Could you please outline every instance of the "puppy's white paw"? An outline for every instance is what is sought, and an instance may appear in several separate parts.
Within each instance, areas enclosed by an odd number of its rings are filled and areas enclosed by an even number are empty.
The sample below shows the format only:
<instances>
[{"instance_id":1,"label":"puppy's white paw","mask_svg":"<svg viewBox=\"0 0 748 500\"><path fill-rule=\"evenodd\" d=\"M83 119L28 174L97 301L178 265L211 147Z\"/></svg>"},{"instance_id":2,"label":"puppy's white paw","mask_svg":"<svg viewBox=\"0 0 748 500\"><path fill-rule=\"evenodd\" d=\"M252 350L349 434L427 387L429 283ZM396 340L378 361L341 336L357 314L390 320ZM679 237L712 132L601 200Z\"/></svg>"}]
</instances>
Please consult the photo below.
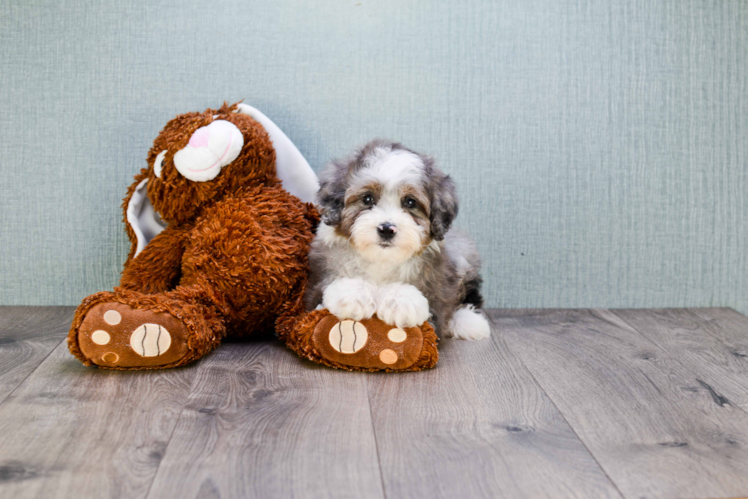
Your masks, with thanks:
<instances>
[{"instance_id":1,"label":"puppy's white paw","mask_svg":"<svg viewBox=\"0 0 748 500\"><path fill-rule=\"evenodd\" d=\"M457 310L450 322L448 329L447 336L465 340L478 340L486 338L490 335L490 326L486 317L476 310L471 305Z\"/></svg>"},{"instance_id":2,"label":"puppy's white paw","mask_svg":"<svg viewBox=\"0 0 748 500\"><path fill-rule=\"evenodd\" d=\"M334 281L324 290L322 305L326 308L334 315L341 319L351 319L355 321L359 321L370 318L375 314L377 308L376 297L376 289L374 285L363 280L359 279L342 278Z\"/></svg>"},{"instance_id":3,"label":"puppy's white paw","mask_svg":"<svg viewBox=\"0 0 748 500\"><path fill-rule=\"evenodd\" d=\"M427 321L430 315L428 301L416 287L408 284L395 283L378 288L377 301L377 316L386 323L402 328L418 326Z\"/></svg>"}]
</instances>

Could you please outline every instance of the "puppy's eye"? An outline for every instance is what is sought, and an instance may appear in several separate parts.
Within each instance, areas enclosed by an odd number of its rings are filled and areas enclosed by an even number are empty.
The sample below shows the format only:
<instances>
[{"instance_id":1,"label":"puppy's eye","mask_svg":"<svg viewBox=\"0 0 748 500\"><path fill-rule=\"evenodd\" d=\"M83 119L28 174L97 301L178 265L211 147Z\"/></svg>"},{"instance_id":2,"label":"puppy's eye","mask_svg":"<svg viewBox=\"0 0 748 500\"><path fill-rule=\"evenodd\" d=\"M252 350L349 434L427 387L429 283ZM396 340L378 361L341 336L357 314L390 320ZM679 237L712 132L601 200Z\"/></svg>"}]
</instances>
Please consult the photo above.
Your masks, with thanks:
<instances>
[{"instance_id":1,"label":"puppy's eye","mask_svg":"<svg viewBox=\"0 0 748 500\"><path fill-rule=\"evenodd\" d=\"M403 207L407 208L408 209L413 209L417 207L417 203L415 199L411 197L407 197L405 198L404 198L402 203Z\"/></svg>"},{"instance_id":2,"label":"puppy's eye","mask_svg":"<svg viewBox=\"0 0 748 500\"><path fill-rule=\"evenodd\" d=\"M368 207L373 206L375 201L373 196L370 194L366 194L362 199L363 204Z\"/></svg>"}]
</instances>

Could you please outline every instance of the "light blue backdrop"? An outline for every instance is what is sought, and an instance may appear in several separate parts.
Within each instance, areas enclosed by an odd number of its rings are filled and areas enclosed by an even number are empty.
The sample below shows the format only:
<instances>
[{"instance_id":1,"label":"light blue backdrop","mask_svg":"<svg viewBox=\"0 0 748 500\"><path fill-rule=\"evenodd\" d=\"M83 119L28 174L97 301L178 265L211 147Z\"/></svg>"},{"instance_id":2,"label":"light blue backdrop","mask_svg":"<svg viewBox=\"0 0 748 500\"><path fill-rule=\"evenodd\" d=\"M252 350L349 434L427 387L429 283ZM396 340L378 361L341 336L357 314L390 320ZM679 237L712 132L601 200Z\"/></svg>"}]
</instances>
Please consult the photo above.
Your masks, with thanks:
<instances>
[{"instance_id":1,"label":"light blue backdrop","mask_svg":"<svg viewBox=\"0 0 748 500\"><path fill-rule=\"evenodd\" d=\"M748 313L748 1L599 1L408 1L402 0L146 2L4 0L0 10L0 304L77 304L85 295L115 285L127 249L119 205L133 174L142 167L153 138L172 115L243 99L267 113L293 139L315 168L375 136L385 136L432 155L456 179L463 204L457 224L473 233L484 256L487 303L495 307L637 307L725 305Z\"/></svg>"}]
</instances>

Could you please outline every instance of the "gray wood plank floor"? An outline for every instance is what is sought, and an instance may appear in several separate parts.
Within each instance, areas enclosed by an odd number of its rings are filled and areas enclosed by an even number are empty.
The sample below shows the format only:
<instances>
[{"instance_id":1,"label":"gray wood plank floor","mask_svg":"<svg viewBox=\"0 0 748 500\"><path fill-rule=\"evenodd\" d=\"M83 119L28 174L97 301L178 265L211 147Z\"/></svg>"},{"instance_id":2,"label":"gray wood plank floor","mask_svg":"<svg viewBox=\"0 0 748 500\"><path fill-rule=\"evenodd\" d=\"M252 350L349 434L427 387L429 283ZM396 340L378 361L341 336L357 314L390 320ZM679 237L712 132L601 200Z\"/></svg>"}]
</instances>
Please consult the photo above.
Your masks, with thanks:
<instances>
[{"instance_id":1,"label":"gray wood plank floor","mask_svg":"<svg viewBox=\"0 0 748 500\"><path fill-rule=\"evenodd\" d=\"M748 318L730 309L605 310L493 310L494 337L483 342L441 341L439 367L428 372L393 375L335 371L303 361L272 339L225 344L201 361L180 369L154 372L117 372L85 368L69 355L64 339L74 308L46 307L0 307L0 497L553 497L748 497Z\"/></svg>"}]
</instances>

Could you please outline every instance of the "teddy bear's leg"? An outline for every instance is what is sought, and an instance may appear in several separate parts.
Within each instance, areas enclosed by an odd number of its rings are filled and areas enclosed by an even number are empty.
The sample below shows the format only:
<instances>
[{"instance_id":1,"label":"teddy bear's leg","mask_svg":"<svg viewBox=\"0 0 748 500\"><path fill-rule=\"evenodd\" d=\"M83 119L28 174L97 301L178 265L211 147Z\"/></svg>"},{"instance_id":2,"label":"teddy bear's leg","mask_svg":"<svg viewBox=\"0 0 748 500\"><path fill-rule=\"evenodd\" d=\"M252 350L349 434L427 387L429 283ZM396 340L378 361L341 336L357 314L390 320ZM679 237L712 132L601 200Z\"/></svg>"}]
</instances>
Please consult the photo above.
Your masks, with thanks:
<instances>
[{"instance_id":1,"label":"teddy bear's leg","mask_svg":"<svg viewBox=\"0 0 748 500\"><path fill-rule=\"evenodd\" d=\"M154 238L138 255L128 259L123 268L119 286L125 289L151 294L173 290L179 283L181 276L181 266L187 232L183 229L168 227Z\"/></svg>"},{"instance_id":2,"label":"teddy bear's leg","mask_svg":"<svg viewBox=\"0 0 748 500\"><path fill-rule=\"evenodd\" d=\"M434 367L438 361L437 338L434 329L426 322L419 326L401 329L386 323L376 316L362 321L338 318L325 309L319 309L307 313L297 308L280 317L276 325L280 338L299 355L315 362L338 368L355 371L389 371L394 372L417 371Z\"/></svg>"},{"instance_id":3,"label":"teddy bear's leg","mask_svg":"<svg viewBox=\"0 0 748 500\"><path fill-rule=\"evenodd\" d=\"M84 364L116 369L154 369L180 366L200 358L218 345L226 332L224 317L208 290L198 285L176 287L173 291L150 295L118 288L113 292L101 292L86 298L77 310L68 338L69 348Z\"/></svg>"}]
</instances>

